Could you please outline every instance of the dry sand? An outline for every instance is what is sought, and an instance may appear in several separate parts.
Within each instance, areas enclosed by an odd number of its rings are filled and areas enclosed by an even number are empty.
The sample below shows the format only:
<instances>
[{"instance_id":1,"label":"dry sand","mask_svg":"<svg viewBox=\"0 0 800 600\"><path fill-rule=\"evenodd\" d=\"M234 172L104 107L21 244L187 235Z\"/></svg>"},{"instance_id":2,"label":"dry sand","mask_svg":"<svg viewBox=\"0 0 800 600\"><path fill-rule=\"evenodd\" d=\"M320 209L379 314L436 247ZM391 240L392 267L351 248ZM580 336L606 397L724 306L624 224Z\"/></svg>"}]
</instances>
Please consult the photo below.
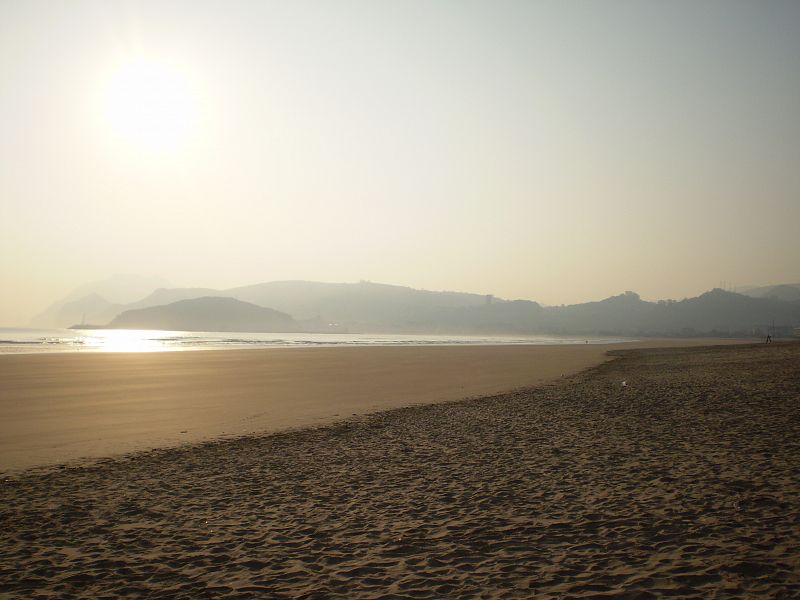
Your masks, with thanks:
<instances>
[{"instance_id":1,"label":"dry sand","mask_svg":"<svg viewBox=\"0 0 800 600\"><path fill-rule=\"evenodd\" d=\"M622 351L622 358L547 386L488 398L398 409L330 426L148 452L82 467L7 477L0 488L0 593L12 597L298 598L599 597L797 598L800 590L800 344Z\"/></svg>"},{"instance_id":2,"label":"dry sand","mask_svg":"<svg viewBox=\"0 0 800 600\"><path fill-rule=\"evenodd\" d=\"M491 394L542 383L601 363L609 346L577 345L569 346L518 346L327 348L247 350L168 353L0 355L0 472L60 463L80 458L95 458L191 442L326 423L360 414L403 406Z\"/></svg>"}]
</instances>

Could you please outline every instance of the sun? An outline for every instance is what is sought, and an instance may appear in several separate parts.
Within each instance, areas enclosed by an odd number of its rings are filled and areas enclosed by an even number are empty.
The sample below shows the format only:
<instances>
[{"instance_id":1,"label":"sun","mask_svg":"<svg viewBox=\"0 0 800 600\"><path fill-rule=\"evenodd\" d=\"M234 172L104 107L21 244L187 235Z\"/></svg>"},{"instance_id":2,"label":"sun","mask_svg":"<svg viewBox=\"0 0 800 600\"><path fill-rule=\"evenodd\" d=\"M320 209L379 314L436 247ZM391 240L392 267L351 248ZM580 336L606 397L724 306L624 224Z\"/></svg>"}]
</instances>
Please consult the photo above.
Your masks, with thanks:
<instances>
[{"instance_id":1,"label":"sun","mask_svg":"<svg viewBox=\"0 0 800 600\"><path fill-rule=\"evenodd\" d=\"M195 94L187 77L179 70L165 63L141 58L123 63L111 75L106 86L103 105L106 121L116 135L126 141L148 150L171 150L185 141L193 126L196 117Z\"/></svg>"}]
</instances>

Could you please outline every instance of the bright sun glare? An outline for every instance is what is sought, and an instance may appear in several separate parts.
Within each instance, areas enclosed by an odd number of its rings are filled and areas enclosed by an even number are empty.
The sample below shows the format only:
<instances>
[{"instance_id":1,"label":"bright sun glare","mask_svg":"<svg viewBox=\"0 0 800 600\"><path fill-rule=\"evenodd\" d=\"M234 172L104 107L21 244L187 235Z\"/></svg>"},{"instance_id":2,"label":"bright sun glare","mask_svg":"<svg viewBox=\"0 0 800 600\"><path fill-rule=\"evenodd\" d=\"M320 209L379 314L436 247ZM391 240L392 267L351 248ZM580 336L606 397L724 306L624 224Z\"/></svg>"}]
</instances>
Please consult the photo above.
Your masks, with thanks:
<instances>
[{"instance_id":1,"label":"bright sun glare","mask_svg":"<svg viewBox=\"0 0 800 600\"><path fill-rule=\"evenodd\" d=\"M86 336L82 342L88 350L108 352L147 352L164 351L173 349L155 336L153 331L129 330L97 330ZM163 336L163 332L158 332Z\"/></svg>"},{"instance_id":2,"label":"bright sun glare","mask_svg":"<svg viewBox=\"0 0 800 600\"><path fill-rule=\"evenodd\" d=\"M106 88L105 101L105 115L109 124L118 136L129 142L137 144L149 150L170 150L185 139L195 121L195 98L189 80L179 71L166 64L146 59L139 59L124 63L112 75Z\"/></svg>"}]
</instances>

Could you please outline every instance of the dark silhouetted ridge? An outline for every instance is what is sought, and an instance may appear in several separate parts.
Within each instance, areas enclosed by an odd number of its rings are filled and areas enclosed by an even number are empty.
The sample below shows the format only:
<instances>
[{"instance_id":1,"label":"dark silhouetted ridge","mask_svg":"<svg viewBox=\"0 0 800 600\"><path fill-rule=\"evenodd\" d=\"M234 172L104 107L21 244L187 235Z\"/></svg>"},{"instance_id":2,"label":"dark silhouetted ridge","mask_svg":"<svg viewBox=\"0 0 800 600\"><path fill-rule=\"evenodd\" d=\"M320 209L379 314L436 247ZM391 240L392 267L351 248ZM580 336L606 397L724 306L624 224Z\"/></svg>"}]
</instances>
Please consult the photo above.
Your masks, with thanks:
<instances>
[{"instance_id":1,"label":"dark silhouetted ridge","mask_svg":"<svg viewBox=\"0 0 800 600\"><path fill-rule=\"evenodd\" d=\"M203 297L194 299L183 300L166 305L125 311L117 317L109 324L109 328L140 329L155 329L185 331L226 331L249 332L278 332L295 331L299 328L293 318L287 314L268 308L226 297Z\"/></svg>"}]
</instances>

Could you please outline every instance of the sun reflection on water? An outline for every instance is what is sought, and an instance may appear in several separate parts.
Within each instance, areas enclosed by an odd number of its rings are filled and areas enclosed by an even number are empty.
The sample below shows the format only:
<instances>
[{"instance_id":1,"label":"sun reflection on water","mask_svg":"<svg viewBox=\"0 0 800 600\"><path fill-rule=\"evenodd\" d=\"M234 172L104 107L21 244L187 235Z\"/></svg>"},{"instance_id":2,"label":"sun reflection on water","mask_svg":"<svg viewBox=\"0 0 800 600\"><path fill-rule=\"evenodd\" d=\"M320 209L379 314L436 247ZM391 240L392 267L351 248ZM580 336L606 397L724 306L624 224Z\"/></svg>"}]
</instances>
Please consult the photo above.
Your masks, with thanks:
<instances>
[{"instance_id":1,"label":"sun reflection on water","mask_svg":"<svg viewBox=\"0 0 800 600\"><path fill-rule=\"evenodd\" d=\"M85 337L83 341L87 349L105 352L147 352L166 351L174 349L164 343L162 339L154 337L154 331L140 330L97 330Z\"/></svg>"}]
</instances>

